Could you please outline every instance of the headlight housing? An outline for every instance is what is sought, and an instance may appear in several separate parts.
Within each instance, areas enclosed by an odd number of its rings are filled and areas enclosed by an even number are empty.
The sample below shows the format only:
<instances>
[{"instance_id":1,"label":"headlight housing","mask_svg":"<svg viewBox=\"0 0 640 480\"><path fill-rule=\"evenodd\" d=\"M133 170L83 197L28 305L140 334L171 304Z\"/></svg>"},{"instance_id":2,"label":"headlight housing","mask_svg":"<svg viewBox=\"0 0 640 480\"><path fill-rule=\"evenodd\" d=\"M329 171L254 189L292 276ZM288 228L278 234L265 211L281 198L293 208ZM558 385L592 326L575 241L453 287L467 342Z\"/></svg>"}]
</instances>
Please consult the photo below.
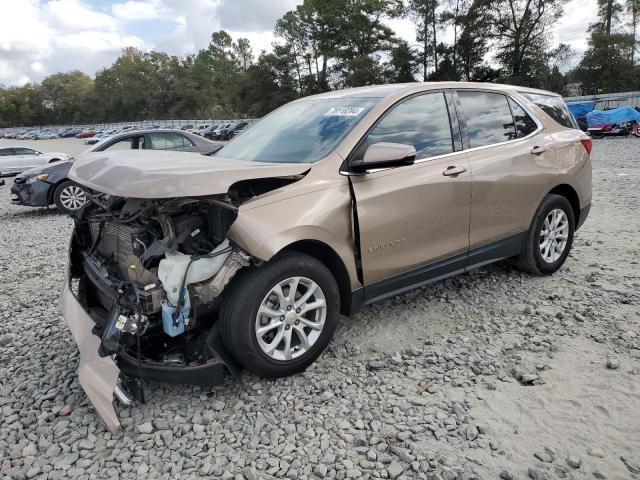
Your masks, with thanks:
<instances>
[{"instance_id":1,"label":"headlight housing","mask_svg":"<svg viewBox=\"0 0 640 480\"><path fill-rule=\"evenodd\" d=\"M48 173L42 173L44 174L35 175L33 176L28 179L28 183L34 183L38 181L44 181L48 179L49 175Z\"/></svg>"}]
</instances>

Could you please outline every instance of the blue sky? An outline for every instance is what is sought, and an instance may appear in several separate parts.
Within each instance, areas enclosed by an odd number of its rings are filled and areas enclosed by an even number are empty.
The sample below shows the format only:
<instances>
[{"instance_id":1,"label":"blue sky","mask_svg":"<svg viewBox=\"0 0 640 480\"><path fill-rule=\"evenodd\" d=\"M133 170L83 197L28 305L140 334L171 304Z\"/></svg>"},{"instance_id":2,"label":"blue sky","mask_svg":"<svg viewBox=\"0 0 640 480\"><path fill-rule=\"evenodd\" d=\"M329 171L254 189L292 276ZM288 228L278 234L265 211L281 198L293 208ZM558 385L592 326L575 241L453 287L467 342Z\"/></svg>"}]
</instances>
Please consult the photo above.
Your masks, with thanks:
<instances>
[{"instance_id":1,"label":"blue sky","mask_svg":"<svg viewBox=\"0 0 640 480\"><path fill-rule=\"evenodd\" d=\"M227 30L234 38L245 37L250 40L256 55L262 50L269 50L274 39L272 31L277 19L302 0L21 0L0 0L0 85L19 85L31 81L39 81L47 75L77 68L93 76L98 69L111 65L123 47L134 46L146 51L154 49L180 55L194 53L207 46L212 32L221 29ZM596 0L570 0L564 10L568 13L554 26L554 43L565 42L582 51L586 46L586 28L595 18ZM387 21L400 37L415 44L414 27L406 18ZM446 31L441 33L445 40L452 34Z\"/></svg>"}]
</instances>

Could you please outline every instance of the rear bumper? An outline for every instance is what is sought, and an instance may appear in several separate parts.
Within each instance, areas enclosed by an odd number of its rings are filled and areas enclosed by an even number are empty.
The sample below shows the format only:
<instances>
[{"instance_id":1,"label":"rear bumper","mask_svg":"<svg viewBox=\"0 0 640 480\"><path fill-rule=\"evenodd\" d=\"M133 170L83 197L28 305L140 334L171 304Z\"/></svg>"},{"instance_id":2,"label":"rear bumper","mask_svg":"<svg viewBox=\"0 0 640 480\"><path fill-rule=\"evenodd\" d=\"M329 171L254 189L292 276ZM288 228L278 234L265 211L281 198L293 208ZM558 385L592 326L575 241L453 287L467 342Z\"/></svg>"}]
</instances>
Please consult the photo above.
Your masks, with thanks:
<instances>
[{"instance_id":1,"label":"rear bumper","mask_svg":"<svg viewBox=\"0 0 640 480\"><path fill-rule=\"evenodd\" d=\"M117 385L120 372L113 360L109 357L99 357L98 352L101 339L92 333L94 322L85 311L73 293L70 286L70 277L67 277L59 302L63 316L72 333L80 352L79 381L83 389L110 431L115 432L120 428L120 422L113 406L113 395Z\"/></svg>"}]
</instances>

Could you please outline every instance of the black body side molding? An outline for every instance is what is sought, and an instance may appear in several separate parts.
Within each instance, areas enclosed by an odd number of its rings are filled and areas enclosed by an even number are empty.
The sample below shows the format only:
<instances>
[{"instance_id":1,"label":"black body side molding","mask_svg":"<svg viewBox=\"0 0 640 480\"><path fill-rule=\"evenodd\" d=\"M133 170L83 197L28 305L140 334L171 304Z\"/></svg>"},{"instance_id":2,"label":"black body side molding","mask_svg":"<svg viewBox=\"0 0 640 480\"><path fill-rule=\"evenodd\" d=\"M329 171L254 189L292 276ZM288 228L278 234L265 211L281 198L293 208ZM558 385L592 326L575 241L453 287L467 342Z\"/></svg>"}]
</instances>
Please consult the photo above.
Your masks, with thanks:
<instances>
[{"instance_id":1,"label":"black body side molding","mask_svg":"<svg viewBox=\"0 0 640 480\"><path fill-rule=\"evenodd\" d=\"M433 263L367 285L352 292L351 313L355 313L359 307L377 302L443 279L504 259L519 255L527 236L527 230L490 243Z\"/></svg>"}]
</instances>

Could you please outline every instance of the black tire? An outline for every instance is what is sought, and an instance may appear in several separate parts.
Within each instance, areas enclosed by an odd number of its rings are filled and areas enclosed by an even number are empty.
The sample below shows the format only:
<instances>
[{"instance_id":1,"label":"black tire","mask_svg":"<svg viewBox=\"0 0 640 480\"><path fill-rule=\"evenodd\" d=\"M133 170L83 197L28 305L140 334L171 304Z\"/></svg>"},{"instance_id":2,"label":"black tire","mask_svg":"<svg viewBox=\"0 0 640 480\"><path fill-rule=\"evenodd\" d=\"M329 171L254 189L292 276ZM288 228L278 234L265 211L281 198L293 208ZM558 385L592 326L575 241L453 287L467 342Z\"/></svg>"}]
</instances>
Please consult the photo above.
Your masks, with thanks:
<instances>
[{"instance_id":1,"label":"black tire","mask_svg":"<svg viewBox=\"0 0 640 480\"><path fill-rule=\"evenodd\" d=\"M516 264L520 269L535 275L548 275L554 273L562 266L571 250L575 229L575 218L572 206L565 196L550 194L545 197L535 213L534 217L521 253L517 260ZM565 214L568 221L568 227L567 242L561 255L556 261L550 262L545 261L540 250L540 241L545 220L550 213L556 209L561 209Z\"/></svg>"},{"instance_id":2,"label":"black tire","mask_svg":"<svg viewBox=\"0 0 640 480\"><path fill-rule=\"evenodd\" d=\"M223 342L233 357L246 369L260 376L273 378L287 376L302 371L316 359L328 345L336 329L340 308L340 300L338 286L333 276L326 266L314 258L297 252L288 252L279 255L262 266L248 268L238 274L227 291L220 310L221 334ZM263 300L274 286L290 277L307 277L317 284L324 294L326 305L326 314L325 323L320 335L307 351L298 357L290 360L275 360L262 351L258 343L255 330L257 314Z\"/></svg>"},{"instance_id":3,"label":"black tire","mask_svg":"<svg viewBox=\"0 0 640 480\"><path fill-rule=\"evenodd\" d=\"M70 188L78 188L84 190L80 185L70 180L65 180L56 187L53 195L53 199L54 203L60 212L70 215L79 209L77 208L68 208L64 203L66 202L61 197L64 191Z\"/></svg>"},{"instance_id":4,"label":"black tire","mask_svg":"<svg viewBox=\"0 0 640 480\"><path fill-rule=\"evenodd\" d=\"M50 160L49 163L59 162L61 160L57 158L54 158Z\"/></svg>"}]
</instances>

